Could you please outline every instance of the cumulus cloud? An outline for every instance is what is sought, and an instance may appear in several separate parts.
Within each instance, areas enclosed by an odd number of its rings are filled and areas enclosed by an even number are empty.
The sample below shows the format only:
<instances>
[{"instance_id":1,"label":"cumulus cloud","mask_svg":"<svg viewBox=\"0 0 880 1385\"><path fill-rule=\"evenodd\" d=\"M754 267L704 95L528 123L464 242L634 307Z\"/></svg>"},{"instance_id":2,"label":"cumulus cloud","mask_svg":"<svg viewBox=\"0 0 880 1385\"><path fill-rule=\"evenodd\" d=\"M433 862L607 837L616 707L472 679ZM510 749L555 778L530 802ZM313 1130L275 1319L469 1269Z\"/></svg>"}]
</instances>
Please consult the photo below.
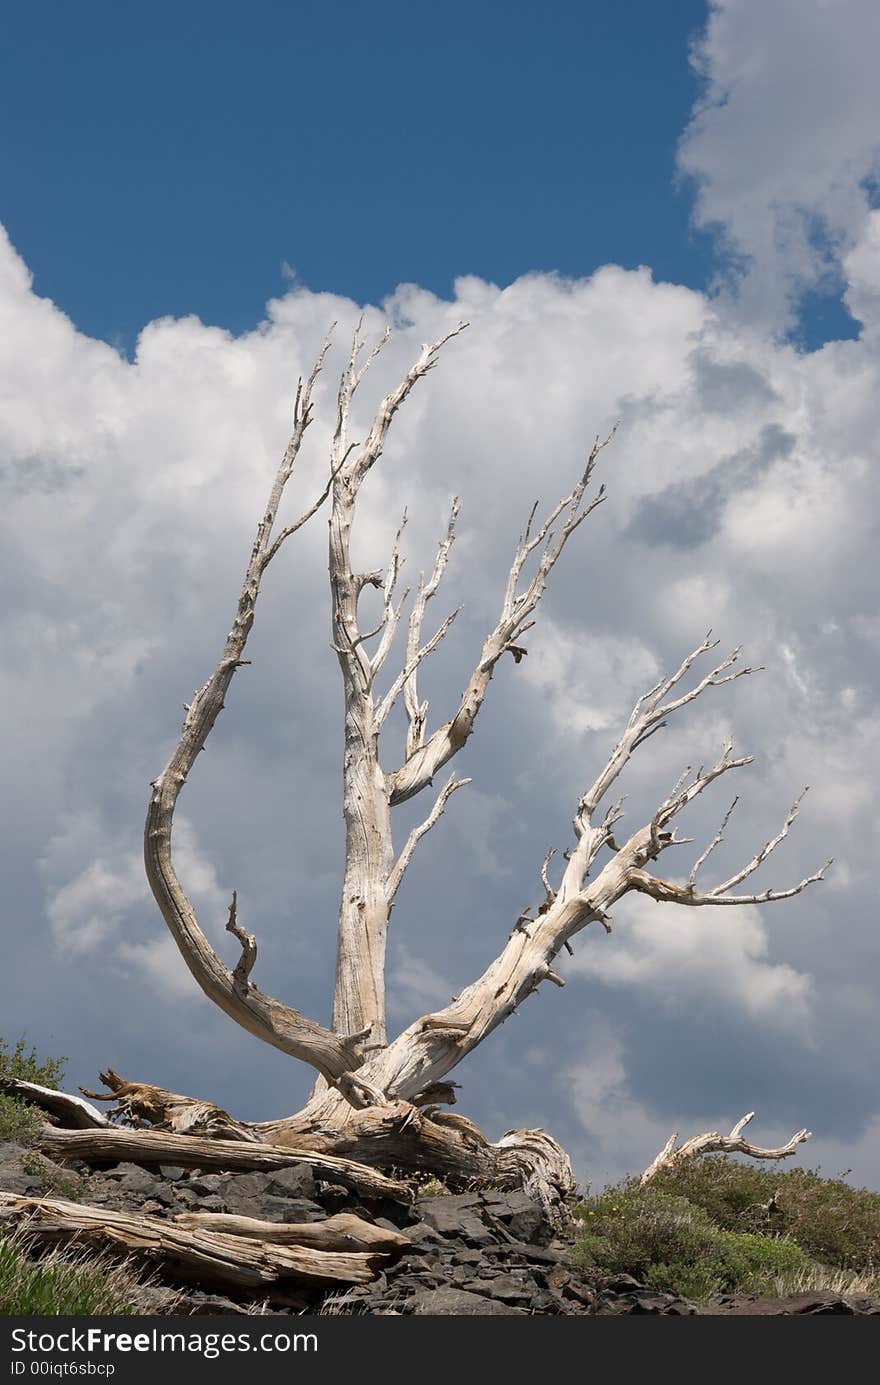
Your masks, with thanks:
<instances>
[{"instance_id":1,"label":"cumulus cloud","mask_svg":"<svg viewBox=\"0 0 880 1385\"><path fill-rule=\"evenodd\" d=\"M809 1042L811 978L783 962L770 962L768 929L754 907L744 906L732 927L719 920L709 908L704 911L686 909L640 897L627 897L615 912L620 936L606 947L595 946L582 949L572 969L610 985L631 986L649 990L669 1008L687 1005L697 995L702 1007L732 1009L746 1020L761 1021L770 1028L794 1026Z\"/></svg>"},{"instance_id":2,"label":"cumulus cloud","mask_svg":"<svg viewBox=\"0 0 880 1385\"><path fill-rule=\"evenodd\" d=\"M712 0L708 27L693 47L693 64L703 83L703 93L681 142L678 167L696 184L695 224L716 233L734 269L733 280L740 303L754 320L788 326L793 303L808 290L842 290L842 269L851 277L870 254L869 220L880 168L880 92L876 78L876 55L880 32L880 16L872 0L783 0L770 6L759 0ZM858 317L868 308L852 278L847 303Z\"/></svg>"}]
</instances>

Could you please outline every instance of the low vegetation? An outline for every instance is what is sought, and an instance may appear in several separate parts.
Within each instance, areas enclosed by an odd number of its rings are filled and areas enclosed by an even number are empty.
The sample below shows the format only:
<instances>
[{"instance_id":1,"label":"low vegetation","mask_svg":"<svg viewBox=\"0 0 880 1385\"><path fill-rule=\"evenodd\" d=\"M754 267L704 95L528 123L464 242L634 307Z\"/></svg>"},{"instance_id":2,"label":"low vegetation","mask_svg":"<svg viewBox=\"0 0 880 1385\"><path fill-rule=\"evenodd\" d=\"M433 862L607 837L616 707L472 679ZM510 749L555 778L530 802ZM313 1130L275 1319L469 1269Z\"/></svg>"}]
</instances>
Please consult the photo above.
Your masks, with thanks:
<instances>
[{"instance_id":1,"label":"low vegetation","mask_svg":"<svg viewBox=\"0 0 880 1385\"><path fill-rule=\"evenodd\" d=\"M733 1291L777 1295L812 1290L843 1292L880 1292L880 1194L853 1188L840 1179L824 1179L814 1170L759 1169L728 1158L710 1156L681 1164L644 1187L633 1179L584 1199L576 1211L580 1226L572 1256L577 1264L610 1273L629 1273L663 1288L698 1300Z\"/></svg>"},{"instance_id":2,"label":"low vegetation","mask_svg":"<svg viewBox=\"0 0 880 1385\"><path fill-rule=\"evenodd\" d=\"M57 1089L63 1077L66 1059L62 1057L40 1059L35 1048L29 1049L24 1038L20 1038L12 1047L0 1036L0 1077L32 1082ZM0 1140L28 1144L34 1139L45 1118L31 1106L15 1097L0 1093Z\"/></svg>"},{"instance_id":3,"label":"low vegetation","mask_svg":"<svg viewBox=\"0 0 880 1385\"><path fill-rule=\"evenodd\" d=\"M22 1235L0 1236L0 1315L32 1316L55 1315L81 1316L131 1314L138 1310L133 1304L140 1282L125 1266L114 1265L84 1254L54 1252L40 1260L28 1256L26 1239Z\"/></svg>"}]
</instances>

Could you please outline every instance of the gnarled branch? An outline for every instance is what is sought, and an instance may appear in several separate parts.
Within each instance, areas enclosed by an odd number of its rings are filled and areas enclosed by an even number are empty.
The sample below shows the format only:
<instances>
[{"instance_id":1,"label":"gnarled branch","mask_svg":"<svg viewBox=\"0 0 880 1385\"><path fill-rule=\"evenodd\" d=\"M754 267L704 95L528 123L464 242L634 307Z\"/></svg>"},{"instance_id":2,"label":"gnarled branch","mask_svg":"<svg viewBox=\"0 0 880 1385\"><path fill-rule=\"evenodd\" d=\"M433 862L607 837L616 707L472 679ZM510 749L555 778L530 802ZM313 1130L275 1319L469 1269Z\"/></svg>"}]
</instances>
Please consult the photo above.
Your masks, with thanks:
<instances>
[{"instance_id":1,"label":"gnarled branch","mask_svg":"<svg viewBox=\"0 0 880 1385\"><path fill-rule=\"evenodd\" d=\"M410 798L430 784L438 770L461 749L471 734L495 667L505 652L511 652L519 663L525 651L516 641L533 623L529 619L543 596L549 575L572 534L604 499L604 485L592 501L581 507L600 453L612 440L615 430L602 441L597 438L589 454L584 472L571 492L560 500L534 534L530 531L535 511L531 514L516 550L508 577L500 616L495 628L484 642L479 661L463 694L455 716L417 747L413 734L408 738L407 758L400 768L388 776L391 804L398 804ZM527 560L538 547L542 549L535 574L520 591L520 579ZM423 654L412 656L413 672ZM560 519L558 534L552 527Z\"/></svg>"},{"instance_id":2,"label":"gnarled branch","mask_svg":"<svg viewBox=\"0 0 880 1385\"><path fill-rule=\"evenodd\" d=\"M795 1153L799 1145L811 1137L811 1132L805 1129L797 1131L786 1144L776 1149L763 1148L752 1144L741 1133L754 1117L753 1111L740 1119L726 1137L716 1132L708 1132L694 1136L677 1147L678 1133L674 1132L663 1148L640 1177L640 1184L645 1185L661 1173L670 1171L686 1160L706 1154L719 1152L729 1154L740 1153L759 1160L779 1160L789 1157Z\"/></svg>"}]
</instances>

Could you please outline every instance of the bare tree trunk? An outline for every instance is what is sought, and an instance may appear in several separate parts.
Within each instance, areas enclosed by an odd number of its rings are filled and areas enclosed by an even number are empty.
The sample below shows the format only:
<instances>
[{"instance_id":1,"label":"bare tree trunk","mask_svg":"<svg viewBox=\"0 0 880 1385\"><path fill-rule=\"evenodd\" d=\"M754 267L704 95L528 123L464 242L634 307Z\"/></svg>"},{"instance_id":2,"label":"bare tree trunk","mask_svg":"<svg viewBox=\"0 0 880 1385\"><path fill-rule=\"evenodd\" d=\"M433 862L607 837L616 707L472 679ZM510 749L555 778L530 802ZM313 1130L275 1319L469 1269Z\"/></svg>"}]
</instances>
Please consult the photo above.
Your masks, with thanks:
<instances>
[{"instance_id":1,"label":"bare tree trunk","mask_svg":"<svg viewBox=\"0 0 880 1385\"><path fill-rule=\"evenodd\" d=\"M647 869L663 852L688 840L676 835L671 821L718 778L749 763L751 756L733 758L731 741L711 770L685 771L651 818L619 845L615 835L624 800L601 806L633 755L679 711L705 692L753 671L737 667L738 648L682 692L695 662L718 644L708 636L671 675L639 698L608 760L575 808L573 842L556 886L550 882L550 852L539 869L545 897L535 913L520 914L496 958L446 1006L418 1018L389 1042L385 1007L385 960L389 917L398 889L422 838L439 821L453 792L470 781L451 776L421 823L395 848L392 809L424 791L469 741L496 668L507 652L517 666L527 653L523 643L554 567L573 533L604 499L604 486L590 499L589 489L604 442L596 438L576 486L536 525L534 507L514 552L495 628L488 633L456 710L431 734L417 685L420 665L441 643L458 613L450 612L426 640L421 627L447 566L459 509L456 499L429 578L421 575L408 621L403 664L382 696L376 682L393 650L408 592L394 598L401 565L401 523L386 571L355 572L350 547L359 491L383 451L391 423L415 386L436 364L442 345L465 327L463 323L423 350L400 384L382 400L363 442L349 443L350 414L357 390L386 338L365 359L358 326L339 389L327 487L297 523L274 534L278 508L311 416L311 393L328 345L297 397L293 432L255 538L235 619L219 663L188 709L179 743L153 787L145 834L146 871L157 902L188 966L206 993L246 1030L315 1068L319 1079L304 1111L280 1120L249 1126L212 1106L141 1084L126 1084L130 1111L152 1100L167 1128L220 1135L226 1148L268 1141L292 1148L357 1153L358 1158L477 1179L518 1180L534 1188L549 1206L571 1185L571 1167L560 1148L542 1131L512 1131L494 1145L468 1122L436 1111L454 1099L447 1075L545 982L562 987L559 958L591 922L610 932L610 909L631 890L690 907L747 905L789 898L822 879L826 866L787 889L738 894L735 889L764 863L795 822L798 798L778 834L727 880L704 891L695 879L722 838L730 812L683 882L665 880ZM345 860L339 913L332 1030L259 991L251 978L257 958L256 938L239 923L237 894L233 894L227 927L242 955L232 970L211 949L175 870L171 850L173 814L179 793L221 710L234 673L241 666L264 571L285 540L332 495L329 544L332 640L342 675L344 702L343 777ZM402 696L407 723L404 763L384 768L379 746L383 725ZM382 613L374 630L361 629L358 602L367 585L383 591Z\"/></svg>"},{"instance_id":2,"label":"bare tree trunk","mask_svg":"<svg viewBox=\"0 0 880 1385\"><path fill-rule=\"evenodd\" d=\"M54 1199L38 1199L0 1192L0 1225L25 1226L28 1240L45 1246L64 1245L88 1246L99 1252L111 1252L154 1269L157 1265L170 1271L176 1280L250 1291L270 1291L287 1283L319 1288L341 1283L371 1282L379 1268L389 1260L389 1254L380 1250L350 1251L299 1245L270 1234L260 1237L225 1232L201 1223L193 1225ZM330 1229L328 1242L338 1241L338 1229ZM311 1240L316 1239L316 1229L311 1230Z\"/></svg>"}]
</instances>

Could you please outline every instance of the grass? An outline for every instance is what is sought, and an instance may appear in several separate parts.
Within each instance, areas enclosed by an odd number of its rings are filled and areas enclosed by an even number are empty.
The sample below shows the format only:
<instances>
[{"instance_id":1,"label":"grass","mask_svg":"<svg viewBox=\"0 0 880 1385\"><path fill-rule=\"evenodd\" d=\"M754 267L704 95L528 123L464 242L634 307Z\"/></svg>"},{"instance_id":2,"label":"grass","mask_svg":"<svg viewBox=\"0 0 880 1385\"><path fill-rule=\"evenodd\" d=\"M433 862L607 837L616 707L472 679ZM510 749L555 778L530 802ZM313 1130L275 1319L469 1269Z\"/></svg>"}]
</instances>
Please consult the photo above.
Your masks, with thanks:
<instances>
[{"instance_id":1,"label":"grass","mask_svg":"<svg viewBox=\"0 0 880 1385\"><path fill-rule=\"evenodd\" d=\"M679 1166L643 1188L634 1179L583 1199L575 1213L581 1226L571 1254L575 1265L610 1273L629 1273L663 1289L699 1300L723 1293L744 1292L775 1296L808 1291L847 1293L880 1293L880 1194L850 1187L840 1179L822 1179L817 1172L798 1169L787 1171L757 1169L732 1159L708 1156Z\"/></svg>"},{"instance_id":2,"label":"grass","mask_svg":"<svg viewBox=\"0 0 880 1385\"><path fill-rule=\"evenodd\" d=\"M141 1282L127 1265L115 1265L85 1253L56 1250L39 1260L29 1257L26 1233L17 1232L0 1238L0 1315L32 1316L55 1315L85 1316L94 1315L125 1315L137 1312L136 1299Z\"/></svg>"}]
</instances>

